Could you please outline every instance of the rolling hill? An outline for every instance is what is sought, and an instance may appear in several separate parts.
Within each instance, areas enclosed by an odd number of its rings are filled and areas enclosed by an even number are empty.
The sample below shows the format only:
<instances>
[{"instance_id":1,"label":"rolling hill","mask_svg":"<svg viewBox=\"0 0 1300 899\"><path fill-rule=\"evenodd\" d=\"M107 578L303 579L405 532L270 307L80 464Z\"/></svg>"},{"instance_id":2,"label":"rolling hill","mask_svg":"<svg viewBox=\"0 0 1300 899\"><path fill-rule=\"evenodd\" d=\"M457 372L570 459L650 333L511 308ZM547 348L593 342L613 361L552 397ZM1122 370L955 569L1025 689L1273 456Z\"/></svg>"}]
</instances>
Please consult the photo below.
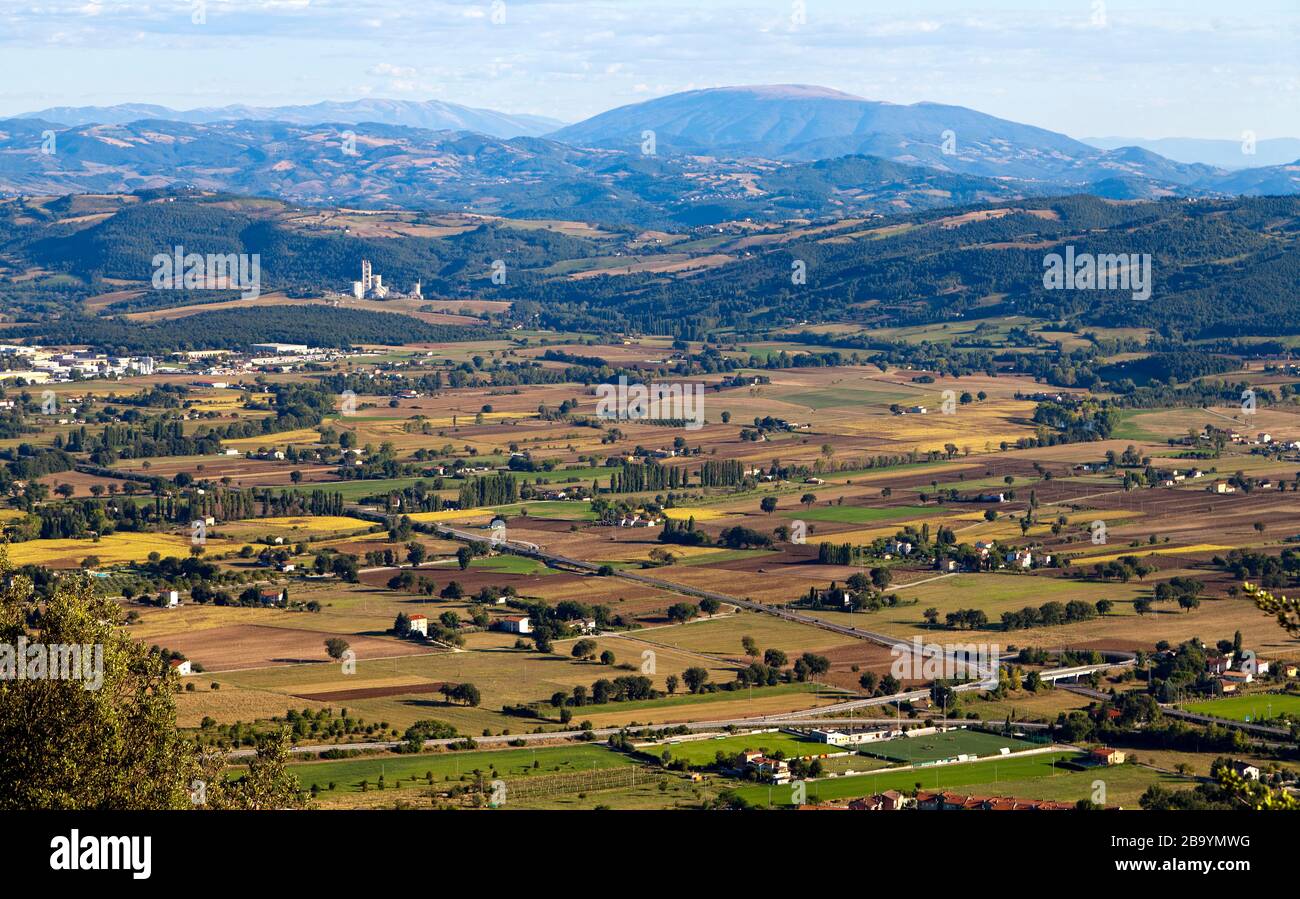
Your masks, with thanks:
<instances>
[{"instance_id":1,"label":"rolling hill","mask_svg":"<svg viewBox=\"0 0 1300 899\"><path fill-rule=\"evenodd\" d=\"M578 148L553 140L525 137L504 140L466 131L434 131L369 123L350 127L244 121L197 124L155 120L61 128L31 118L0 121L0 192L19 194L113 193L168 187L186 187L280 198L299 203L391 209L474 212L536 218L573 217L620 226L678 227L749 218L764 220L866 213L882 214L1023 195L1019 185L892 163L835 162L807 164L700 159ZM46 132L54 131L54 153L42 152Z\"/></svg>"}]
</instances>

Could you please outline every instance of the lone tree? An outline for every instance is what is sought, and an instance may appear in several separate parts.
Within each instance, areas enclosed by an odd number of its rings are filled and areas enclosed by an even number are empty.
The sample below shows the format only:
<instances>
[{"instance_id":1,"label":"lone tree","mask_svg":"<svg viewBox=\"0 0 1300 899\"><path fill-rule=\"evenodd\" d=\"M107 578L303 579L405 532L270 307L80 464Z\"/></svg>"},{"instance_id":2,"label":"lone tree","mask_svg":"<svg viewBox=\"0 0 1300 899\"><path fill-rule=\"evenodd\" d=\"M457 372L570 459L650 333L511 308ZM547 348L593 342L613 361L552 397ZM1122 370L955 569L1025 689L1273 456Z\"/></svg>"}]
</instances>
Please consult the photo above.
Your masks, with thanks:
<instances>
[{"instance_id":1,"label":"lone tree","mask_svg":"<svg viewBox=\"0 0 1300 899\"><path fill-rule=\"evenodd\" d=\"M400 637L404 637L409 636L411 629L411 622L409 616L404 612L399 612L396 617L394 623L393 630L396 635Z\"/></svg>"},{"instance_id":2,"label":"lone tree","mask_svg":"<svg viewBox=\"0 0 1300 899\"><path fill-rule=\"evenodd\" d=\"M350 648L350 644L342 638L338 637L331 637L324 641L327 652L331 659L338 660L342 659L345 652Z\"/></svg>"},{"instance_id":3,"label":"lone tree","mask_svg":"<svg viewBox=\"0 0 1300 899\"><path fill-rule=\"evenodd\" d=\"M51 592L38 603L29 577L17 573L0 546L0 642L13 646L23 637L31 648L96 647L80 659L80 677L49 677L0 680L0 808L6 810L56 809L175 810L195 808L237 809L302 807L306 801L295 777L286 773L287 737L283 732L263 739L242 778L226 781L224 754L207 754L176 730L174 697L181 680L159 651L148 649L121 630L121 611L110 597L100 594L87 575L68 575L55 581ZM71 674L73 659L65 657Z\"/></svg>"},{"instance_id":4,"label":"lone tree","mask_svg":"<svg viewBox=\"0 0 1300 899\"><path fill-rule=\"evenodd\" d=\"M769 515L777 509L777 498L773 496L764 496L760 502L760 510Z\"/></svg>"},{"instance_id":5,"label":"lone tree","mask_svg":"<svg viewBox=\"0 0 1300 899\"><path fill-rule=\"evenodd\" d=\"M709 678L709 672L703 667L694 666L686 669L682 674L682 678L691 693L699 693Z\"/></svg>"}]
</instances>

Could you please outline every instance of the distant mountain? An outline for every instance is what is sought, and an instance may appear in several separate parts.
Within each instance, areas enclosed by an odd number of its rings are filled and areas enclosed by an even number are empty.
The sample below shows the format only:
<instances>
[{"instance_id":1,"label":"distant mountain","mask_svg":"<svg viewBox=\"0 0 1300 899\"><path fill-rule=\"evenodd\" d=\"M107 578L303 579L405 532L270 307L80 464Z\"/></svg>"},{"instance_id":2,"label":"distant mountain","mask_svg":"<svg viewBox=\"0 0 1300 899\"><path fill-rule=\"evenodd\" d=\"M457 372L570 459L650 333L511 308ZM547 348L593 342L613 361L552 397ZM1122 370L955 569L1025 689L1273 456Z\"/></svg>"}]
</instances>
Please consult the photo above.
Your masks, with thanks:
<instances>
[{"instance_id":1,"label":"distant mountain","mask_svg":"<svg viewBox=\"0 0 1300 899\"><path fill-rule=\"evenodd\" d=\"M1151 140L1119 137L1100 138L1082 138L1083 142L1099 149L1110 150L1125 147L1139 147L1174 161L1191 164L1199 163L1226 169L1240 169L1283 165L1300 160L1300 138L1281 138L1256 141L1253 154L1243 152L1243 141L1182 138L1167 138Z\"/></svg>"},{"instance_id":2,"label":"distant mountain","mask_svg":"<svg viewBox=\"0 0 1300 899\"><path fill-rule=\"evenodd\" d=\"M581 148L532 136L505 140L463 131L437 131L371 124L356 126L354 147L345 146L345 127L244 121L199 124L144 119L120 125L87 125L57 130L52 154L41 153L46 121L15 119L0 121L0 192L32 194L111 193L177 187L276 197L300 203L443 211L469 211L518 217L569 218L640 227L692 226L741 219L770 220L902 212L1023 196L1025 191L1013 182L978 178L860 157L796 164L699 159Z\"/></svg>"},{"instance_id":3,"label":"distant mountain","mask_svg":"<svg viewBox=\"0 0 1300 899\"><path fill-rule=\"evenodd\" d=\"M1078 187L1116 179L1148 182L1141 195L1160 196L1215 176L1215 168L1177 162L1135 149L1104 151L1053 131L1004 120L962 107L930 103L903 105L874 101L823 88L798 85L712 88L681 93L611 110L557 131L549 137L579 146L621 148L640 147L646 132L653 132L657 152L752 156L789 160L808 160L860 154L972 175Z\"/></svg>"},{"instance_id":4,"label":"distant mountain","mask_svg":"<svg viewBox=\"0 0 1300 899\"><path fill-rule=\"evenodd\" d=\"M1276 195L1286 195L1300 193L1300 160L1288 164L1236 172L1219 182L1220 189L1233 194L1253 196Z\"/></svg>"},{"instance_id":5,"label":"distant mountain","mask_svg":"<svg viewBox=\"0 0 1300 899\"><path fill-rule=\"evenodd\" d=\"M530 218L576 218L621 227L685 228L747 219L766 222L904 213L965 204L1079 193L1120 200L1300 193L1295 164L1236 170L1176 161L1139 146L1102 150L1055 132L1011 122L960 107L923 103L906 106L870 101L822 88L797 85L698 90L623 107L543 135L494 136L490 131L545 130L544 122L443 104L379 100L268 109L235 106L182 113L144 105L41 112L42 118L0 120L0 192L33 194L110 193L181 187L280 198L302 204L466 212ZM45 152L48 130L56 131L53 154ZM423 121L440 127L418 127L384 121ZM79 119L97 120L72 126L60 122Z\"/></svg>"},{"instance_id":6,"label":"distant mountain","mask_svg":"<svg viewBox=\"0 0 1300 899\"><path fill-rule=\"evenodd\" d=\"M149 104L126 104L104 107L55 107L14 117L42 120L68 126L99 124L119 125L144 120L160 120L202 124L226 121L268 121L304 125L331 123L353 124L371 122L436 130L472 131L500 138L535 136L555 130L563 122L539 116L509 114L437 101L412 101L377 99L343 102L325 102L309 105L274 107L233 106L203 108L181 111Z\"/></svg>"}]
</instances>

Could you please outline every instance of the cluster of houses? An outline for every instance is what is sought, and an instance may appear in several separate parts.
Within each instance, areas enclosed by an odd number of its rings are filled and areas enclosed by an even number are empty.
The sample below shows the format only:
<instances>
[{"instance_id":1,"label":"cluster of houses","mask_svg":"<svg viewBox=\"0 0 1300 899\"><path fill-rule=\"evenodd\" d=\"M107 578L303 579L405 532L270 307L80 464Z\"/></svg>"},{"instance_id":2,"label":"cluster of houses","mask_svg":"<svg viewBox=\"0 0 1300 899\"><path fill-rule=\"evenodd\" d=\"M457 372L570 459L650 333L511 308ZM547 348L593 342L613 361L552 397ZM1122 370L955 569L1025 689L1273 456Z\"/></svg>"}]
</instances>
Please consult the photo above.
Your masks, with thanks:
<instances>
[{"instance_id":1,"label":"cluster of houses","mask_svg":"<svg viewBox=\"0 0 1300 899\"><path fill-rule=\"evenodd\" d=\"M641 528L658 527L663 525L663 519L658 516L652 515L648 513L640 513L632 515L628 515L611 522L612 526L628 528Z\"/></svg>"},{"instance_id":2,"label":"cluster of houses","mask_svg":"<svg viewBox=\"0 0 1300 899\"><path fill-rule=\"evenodd\" d=\"M1228 435L1230 440L1235 444L1242 445L1268 447L1293 450L1300 449L1300 441L1279 442L1275 440L1269 432L1260 432L1253 438L1231 431Z\"/></svg>"},{"instance_id":3,"label":"cluster of houses","mask_svg":"<svg viewBox=\"0 0 1300 899\"><path fill-rule=\"evenodd\" d=\"M1237 659L1235 652L1230 651L1208 655L1206 661L1207 672L1217 678L1222 693L1227 694L1236 693L1242 687L1255 681L1256 676L1265 675L1273 671L1273 663L1267 660L1256 658L1246 652L1241 659ZM1295 662L1278 662L1281 673L1288 677L1295 677L1300 669Z\"/></svg>"},{"instance_id":4,"label":"cluster of houses","mask_svg":"<svg viewBox=\"0 0 1300 899\"><path fill-rule=\"evenodd\" d=\"M1168 471L1162 471L1157 474L1157 486L1171 488L1190 480L1197 480L1203 478L1205 473L1197 467L1186 472L1175 469Z\"/></svg>"},{"instance_id":5,"label":"cluster of houses","mask_svg":"<svg viewBox=\"0 0 1300 899\"><path fill-rule=\"evenodd\" d=\"M1030 548L1018 548L1003 552L1001 558L994 567L1001 569L1009 568L1027 570L1052 566L1054 558L1052 554L1041 552L1036 553ZM983 564L987 564L991 557L995 559L999 549L993 544L980 541L974 544L974 552ZM935 570L951 573L963 570L963 564L954 558L940 557L934 563ZM976 570L968 565L966 570Z\"/></svg>"},{"instance_id":6,"label":"cluster of houses","mask_svg":"<svg viewBox=\"0 0 1300 899\"><path fill-rule=\"evenodd\" d=\"M22 378L29 384L72 381L76 379L155 374L156 364L152 357L116 356L90 350L72 351L49 350L38 346L0 345L0 357L6 357L13 367L0 370L0 380Z\"/></svg>"}]
</instances>

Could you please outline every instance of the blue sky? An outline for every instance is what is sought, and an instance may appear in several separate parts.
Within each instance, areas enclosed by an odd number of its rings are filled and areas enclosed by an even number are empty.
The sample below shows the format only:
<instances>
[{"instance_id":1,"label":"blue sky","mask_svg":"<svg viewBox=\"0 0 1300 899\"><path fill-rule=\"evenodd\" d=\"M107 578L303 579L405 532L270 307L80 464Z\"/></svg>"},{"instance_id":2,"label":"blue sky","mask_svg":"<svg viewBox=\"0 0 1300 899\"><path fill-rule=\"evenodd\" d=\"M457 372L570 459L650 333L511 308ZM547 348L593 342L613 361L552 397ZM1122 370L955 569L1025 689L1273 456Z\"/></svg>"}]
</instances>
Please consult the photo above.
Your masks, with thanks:
<instances>
[{"instance_id":1,"label":"blue sky","mask_svg":"<svg viewBox=\"0 0 1300 899\"><path fill-rule=\"evenodd\" d=\"M688 89L732 84L799 83L823 85L881 101L951 103L1078 136L1238 138L1247 129L1262 138L1300 135L1300 2L1268 0L1147 2L1116 0L1022 0L1018 2L927 0L602 0L512 0L468 2L417 0L0 0L0 116L51 106L149 102L182 108L233 103L268 105L373 97L434 99L574 121L608 108Z\"/></svg>"}]
</instances>

